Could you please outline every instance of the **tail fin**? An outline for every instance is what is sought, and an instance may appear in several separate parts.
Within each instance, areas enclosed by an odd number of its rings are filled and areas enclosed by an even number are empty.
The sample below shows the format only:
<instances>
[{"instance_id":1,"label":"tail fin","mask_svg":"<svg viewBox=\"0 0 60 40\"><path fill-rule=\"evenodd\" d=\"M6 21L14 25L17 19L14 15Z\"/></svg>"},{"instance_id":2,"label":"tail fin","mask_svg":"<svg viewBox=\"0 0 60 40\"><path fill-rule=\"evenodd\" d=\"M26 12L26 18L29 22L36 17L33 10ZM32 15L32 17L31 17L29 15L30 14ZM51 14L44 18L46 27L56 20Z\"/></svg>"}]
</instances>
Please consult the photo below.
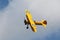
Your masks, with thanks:
<instances>
[{"instance_id":1,"label":"tail fin","mask_svg":"<svg viewBox=\"0 0 60 40\"><path fill-rule=\"evenodd\" d=\"M44 28L46 28L47 22L46 20L42 20L41 23Z\"/></svg>"}]
</instances>

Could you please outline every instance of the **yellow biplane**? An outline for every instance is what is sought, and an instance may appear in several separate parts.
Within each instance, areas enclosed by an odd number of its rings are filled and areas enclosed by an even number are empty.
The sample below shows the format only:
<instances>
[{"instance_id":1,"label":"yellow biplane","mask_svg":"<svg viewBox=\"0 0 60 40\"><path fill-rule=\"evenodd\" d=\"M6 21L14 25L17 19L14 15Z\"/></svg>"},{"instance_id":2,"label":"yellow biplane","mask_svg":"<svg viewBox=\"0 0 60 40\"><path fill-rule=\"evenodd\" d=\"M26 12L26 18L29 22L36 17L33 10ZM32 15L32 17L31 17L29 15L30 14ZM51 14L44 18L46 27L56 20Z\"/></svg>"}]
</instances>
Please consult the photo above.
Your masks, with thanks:
<instances>
[{"instance_id":1,"label":"yellow biplane","mask_svg":"<svg viewBox=\"0 0 60 40\"><path fill-rule=\"evenodd\" d=\"M29 10L26 9L25 11L27 20L25 18L24 22L26 26L27 24L27 30L29 27L28 26L29 24L33 32L37 32L37 28L36 25L41 25L45 28L46 28L47 22L46 20L36 21L32 19L32 16Z\"/></svg>"}]
</instances>

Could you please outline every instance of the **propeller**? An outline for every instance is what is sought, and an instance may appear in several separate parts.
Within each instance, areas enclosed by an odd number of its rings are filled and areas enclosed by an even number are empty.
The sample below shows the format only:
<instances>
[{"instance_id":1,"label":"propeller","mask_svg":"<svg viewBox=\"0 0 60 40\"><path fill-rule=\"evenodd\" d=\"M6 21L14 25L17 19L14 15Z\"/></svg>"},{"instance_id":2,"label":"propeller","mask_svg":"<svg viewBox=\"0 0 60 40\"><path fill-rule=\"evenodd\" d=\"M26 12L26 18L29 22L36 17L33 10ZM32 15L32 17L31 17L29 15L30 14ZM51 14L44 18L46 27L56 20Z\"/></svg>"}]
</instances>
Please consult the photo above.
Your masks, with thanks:
<instances>
[{"instance_id":1,"label":"propeller","mask_svg":"<svg viewBox=\"0 0 60 40\"><path fill-rule=\"evenodd\" d=\"M26 19L24 17L24 22L26 26Z\"/></svg>"}]
</instances>

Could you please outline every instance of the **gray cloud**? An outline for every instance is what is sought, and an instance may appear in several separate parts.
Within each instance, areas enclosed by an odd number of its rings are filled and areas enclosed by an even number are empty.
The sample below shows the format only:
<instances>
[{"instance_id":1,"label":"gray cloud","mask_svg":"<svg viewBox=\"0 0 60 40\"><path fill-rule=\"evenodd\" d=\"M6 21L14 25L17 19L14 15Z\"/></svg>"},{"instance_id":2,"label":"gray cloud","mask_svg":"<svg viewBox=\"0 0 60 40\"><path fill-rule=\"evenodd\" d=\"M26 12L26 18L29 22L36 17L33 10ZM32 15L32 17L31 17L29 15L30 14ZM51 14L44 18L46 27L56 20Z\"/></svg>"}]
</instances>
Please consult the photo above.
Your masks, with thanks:
<instances>
[{"instance_id":1,"label":"gray cloud","mask_svg":"<svg viewBox=\"0 0 60 40\"><path fill-rule=\"evenodd\" d=\"M1 30L0 32L2 33L0 35L2 36L1 39L2 40L30 40L34 38L37 38L38 37L42 39L46 37L46 36L51 34L53 32L57 32L58 30L59 29L60 29L59 25L60 27L59 23L60 23L59 19L60 20L59 16L60 18L59 14L60 12L59 11L60 7L59 9L59 3L60 5L59 1L56 1L52 0L54 1L50 0L52 1L47 0L43 1L45 0L37 0L39 1L35 0L32 1L28 0L30 1L24 0L26 1L17 0L13 0L6 9L2 12L0 12L4 14L1 14L0 18L1 20L0 19L1 23L0 21L1 26L0 24L1 28L0 26ZM33 15L33 19L36 20L46 19L48 22L46 30L41 26L42 27L38 26L37 28L38 32L37 33L33 33L30 28L27 30L25 29L26 27L23 22L24 20L25 14L24 9L26 8L30 10L32 15ZM58 23L58 24L57 25L57 23ZM56 28L56 26L57 26L57 27Z\"/></svg>"}]
</instances>

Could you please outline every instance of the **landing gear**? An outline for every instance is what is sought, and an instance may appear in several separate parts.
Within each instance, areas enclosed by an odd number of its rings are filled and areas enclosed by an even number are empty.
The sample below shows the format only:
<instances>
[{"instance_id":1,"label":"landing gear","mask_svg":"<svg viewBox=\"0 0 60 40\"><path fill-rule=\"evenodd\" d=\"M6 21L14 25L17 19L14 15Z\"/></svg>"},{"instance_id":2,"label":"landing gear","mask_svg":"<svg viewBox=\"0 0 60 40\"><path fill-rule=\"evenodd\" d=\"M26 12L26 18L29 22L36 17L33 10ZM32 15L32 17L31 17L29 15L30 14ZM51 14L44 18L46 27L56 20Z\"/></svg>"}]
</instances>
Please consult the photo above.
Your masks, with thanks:
<instances>
[{"instance_id":1,"label":"landing gear","mask_svg":"<svg viewBox=\"0 0 60 40\"><path fill-rule=\"evenodd\" d=\"M27 30L29 27L26 27Z\"/></svg>"},{"instance_id":2,"label":"landing gear","mask_svg":"<svg viewBox=\"0 0 60 40\"><path fill-rule=\"evenodd\" d=\"M28 26L28 25L28 23L26 29L30 28Z\"/></svg>"},{"instance_id":3,"label":"landing gear","mask_svg":"<svg viewBox=\"0 0 60 40\"><path fill-rule=\"evenodd\" d=\"M28 26L27 20L26 22L25 18L24 21L25 25L27 25L26 29L30 28Z\"/></svg>"}]
</instances>

